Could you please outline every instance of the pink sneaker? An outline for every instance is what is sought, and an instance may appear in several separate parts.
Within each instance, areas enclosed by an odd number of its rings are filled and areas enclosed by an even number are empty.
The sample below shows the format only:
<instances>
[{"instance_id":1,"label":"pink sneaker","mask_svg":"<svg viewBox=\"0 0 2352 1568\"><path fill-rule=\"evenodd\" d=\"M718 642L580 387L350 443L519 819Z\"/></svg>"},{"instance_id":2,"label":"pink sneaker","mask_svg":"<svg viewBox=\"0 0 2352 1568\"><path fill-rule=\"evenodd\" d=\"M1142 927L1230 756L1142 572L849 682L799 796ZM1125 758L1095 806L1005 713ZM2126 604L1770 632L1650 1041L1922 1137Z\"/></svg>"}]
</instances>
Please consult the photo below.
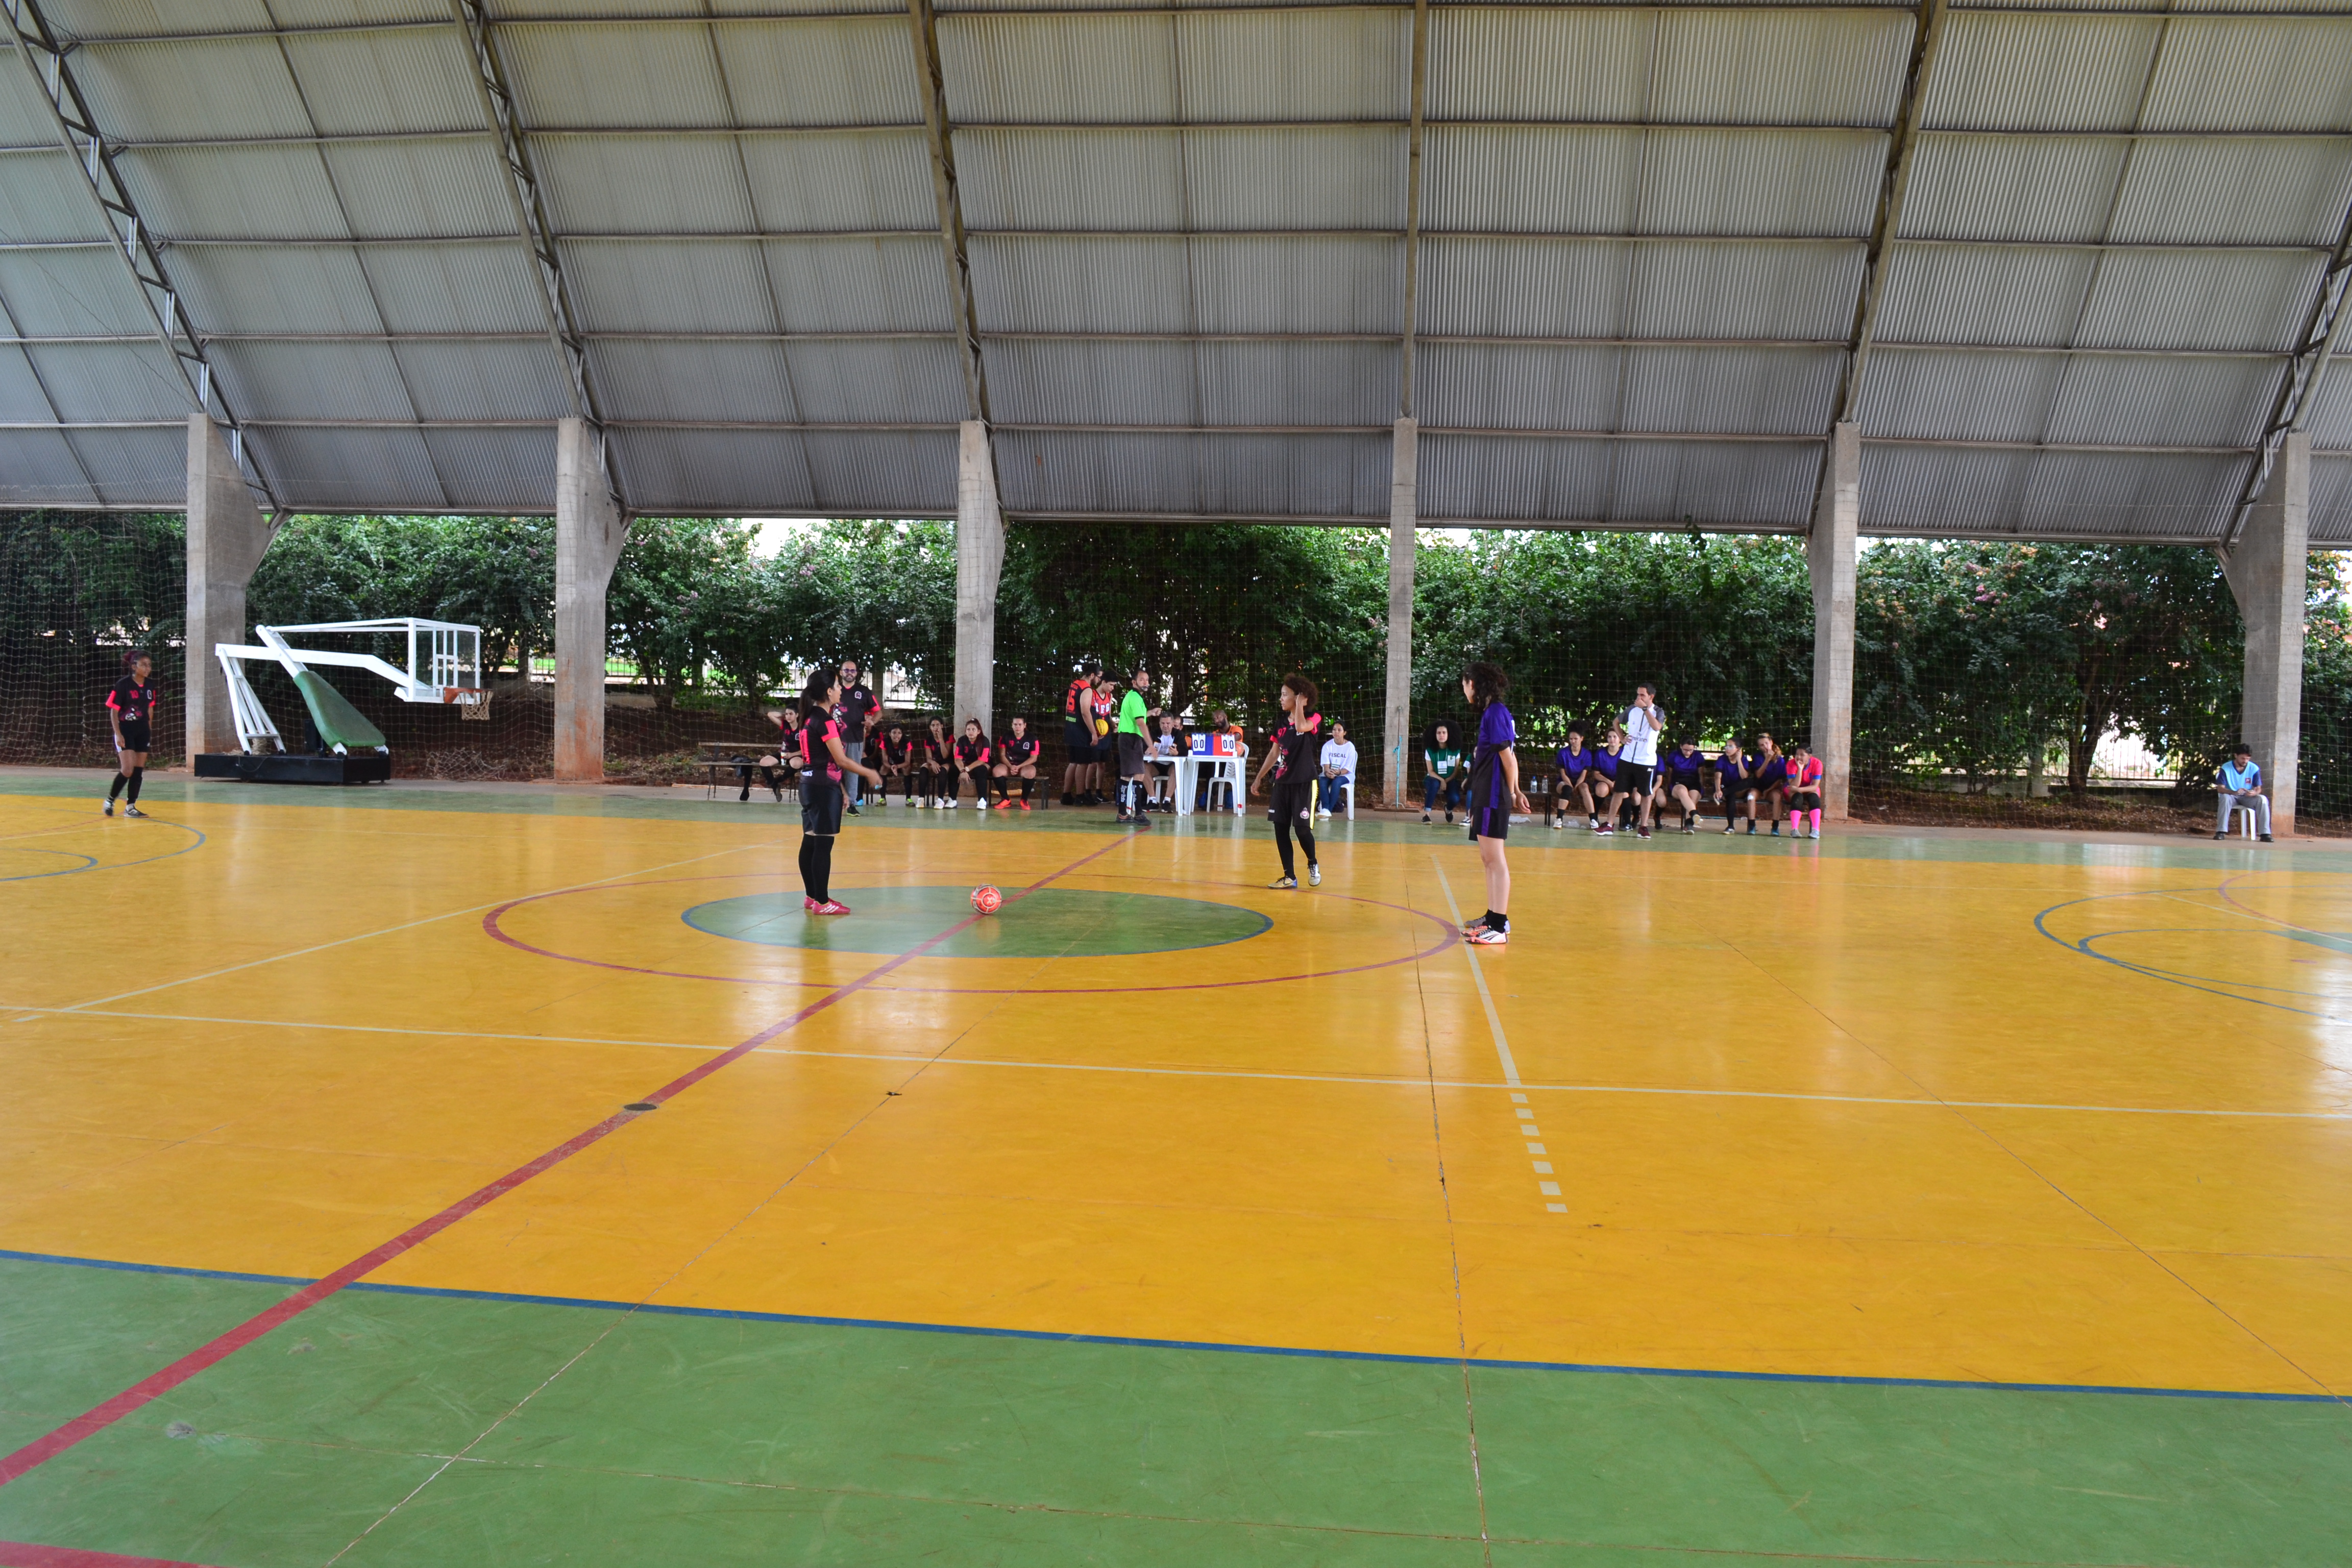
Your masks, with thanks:
<instances>
[{"instance_id":1,"label":"pink sneaker","mask_svg":"<svg viewBox=\"0 0 2352 1568\"><path fill-rule=\"evenodd\" d=\"M852 912L847 906L834 900L828 900L812 908L809 912L820 916L846 915Z\"/></svg>"},{"instance_id":2,"label":"pink sneaker","mask_svg":"<svg viewBox=\"0 0 2352 1568\"><path fill-rule=\"evenodd\" d=\"M804 895L803 901L804 912L814 913L819 907L818 900Z\"/></svg>"}]
</instances>

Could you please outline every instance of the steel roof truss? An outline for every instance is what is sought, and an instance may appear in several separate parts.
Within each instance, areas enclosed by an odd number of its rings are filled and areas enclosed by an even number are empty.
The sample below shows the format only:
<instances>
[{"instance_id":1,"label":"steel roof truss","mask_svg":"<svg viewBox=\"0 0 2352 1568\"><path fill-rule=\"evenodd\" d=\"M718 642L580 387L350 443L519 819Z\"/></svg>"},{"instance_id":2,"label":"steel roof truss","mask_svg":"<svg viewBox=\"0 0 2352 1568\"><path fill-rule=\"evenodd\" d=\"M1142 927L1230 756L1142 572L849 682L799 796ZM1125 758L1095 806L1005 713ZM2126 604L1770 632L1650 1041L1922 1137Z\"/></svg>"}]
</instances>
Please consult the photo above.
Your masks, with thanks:
<instances>
[{"instance_id":1,"label":"steel roof truss","mask_svg":"<svg viewBox=\"0 0 2352 1568\"><path fill-rule=\"evenodd\" d=\"M257 454L247 451L243 427L215 382L199 335L194 330L148 227L119 175L113 149L98 127L67 59L72 45L61 42L36 0L0 0L16 53L39 88L58 135L110 236L110 246L130 273L157 342L166 349L194 408L205 412L227 431L231 453L267 511L278 508Z\"/></svg>"}]
</instances>

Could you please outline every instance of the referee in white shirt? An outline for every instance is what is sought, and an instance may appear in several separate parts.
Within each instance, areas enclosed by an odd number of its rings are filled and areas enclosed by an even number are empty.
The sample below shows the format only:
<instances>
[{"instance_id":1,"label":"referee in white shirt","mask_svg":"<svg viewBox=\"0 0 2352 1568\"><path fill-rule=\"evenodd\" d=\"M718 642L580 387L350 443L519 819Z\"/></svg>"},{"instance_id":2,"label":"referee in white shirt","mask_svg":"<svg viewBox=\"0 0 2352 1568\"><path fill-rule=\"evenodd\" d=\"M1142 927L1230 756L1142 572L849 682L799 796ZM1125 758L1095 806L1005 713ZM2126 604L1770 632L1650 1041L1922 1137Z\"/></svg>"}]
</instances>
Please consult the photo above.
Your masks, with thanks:
<instances>
[{"instance_id":1,"label":"referee in white shirt","mask_svg":"<svg viewBox=\"0 0 2352 1568\"><path fill-rule=\"evenodd\" d=\"M1653 805L1651 785L1659 741L1666 718L1656 705L1653 689L1647 683L1637 686L1634 704L1625 711L1621 723L1626 741L1618 760L1618 791L1621 800L1639 800L1638 836L1644 840L1650 838Z\"/></svg>"}]
</instances>

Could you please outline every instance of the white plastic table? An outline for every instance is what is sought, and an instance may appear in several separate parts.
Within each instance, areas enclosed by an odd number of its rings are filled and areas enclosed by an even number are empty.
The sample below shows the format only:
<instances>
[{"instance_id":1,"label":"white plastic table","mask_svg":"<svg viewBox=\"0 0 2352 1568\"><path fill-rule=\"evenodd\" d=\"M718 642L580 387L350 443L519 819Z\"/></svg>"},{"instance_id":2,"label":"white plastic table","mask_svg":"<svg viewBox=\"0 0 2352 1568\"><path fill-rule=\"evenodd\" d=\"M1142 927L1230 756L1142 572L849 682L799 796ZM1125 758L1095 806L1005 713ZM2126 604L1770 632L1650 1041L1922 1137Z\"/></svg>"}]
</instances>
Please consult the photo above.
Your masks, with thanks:
<instances>
[{"instance_id":1,"label":"white plastic table","mask_svg":"<svg viewBox=\"0 0 2352 1568\"><path fill-rule=\"evenodd\" d=\"M1189 752L1175 758L1175 799L1177 815L1191 815L1204 765L1209 783L1228 782L1227 769L1231 770L1233 813L1238 816L1245 812L1247 752L1245 747L1238 756L1199 756Z\"/></svg>"}]
</instances>

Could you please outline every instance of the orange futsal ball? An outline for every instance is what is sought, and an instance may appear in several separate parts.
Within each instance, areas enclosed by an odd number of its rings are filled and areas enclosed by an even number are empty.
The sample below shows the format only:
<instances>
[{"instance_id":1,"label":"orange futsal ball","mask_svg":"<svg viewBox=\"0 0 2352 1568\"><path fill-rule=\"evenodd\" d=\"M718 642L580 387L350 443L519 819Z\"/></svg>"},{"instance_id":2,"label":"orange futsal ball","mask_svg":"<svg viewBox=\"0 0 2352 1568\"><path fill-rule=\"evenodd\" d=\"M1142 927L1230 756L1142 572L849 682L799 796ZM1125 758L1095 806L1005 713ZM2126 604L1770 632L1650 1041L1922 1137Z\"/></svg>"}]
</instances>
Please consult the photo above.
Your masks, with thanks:
<instances>
[{"instance_id":1,"label":"orange futsal ball","mask_svg":"<svg viewBox=\"0 0 2352 1568\"><path fill-rule=\"evenodd\" d=\"M973 907L981 915L992 915L997 912L1003 901L1001 892L994 886L981 886L972 891L971 900Z\"/></svg>"}]
</instances>

